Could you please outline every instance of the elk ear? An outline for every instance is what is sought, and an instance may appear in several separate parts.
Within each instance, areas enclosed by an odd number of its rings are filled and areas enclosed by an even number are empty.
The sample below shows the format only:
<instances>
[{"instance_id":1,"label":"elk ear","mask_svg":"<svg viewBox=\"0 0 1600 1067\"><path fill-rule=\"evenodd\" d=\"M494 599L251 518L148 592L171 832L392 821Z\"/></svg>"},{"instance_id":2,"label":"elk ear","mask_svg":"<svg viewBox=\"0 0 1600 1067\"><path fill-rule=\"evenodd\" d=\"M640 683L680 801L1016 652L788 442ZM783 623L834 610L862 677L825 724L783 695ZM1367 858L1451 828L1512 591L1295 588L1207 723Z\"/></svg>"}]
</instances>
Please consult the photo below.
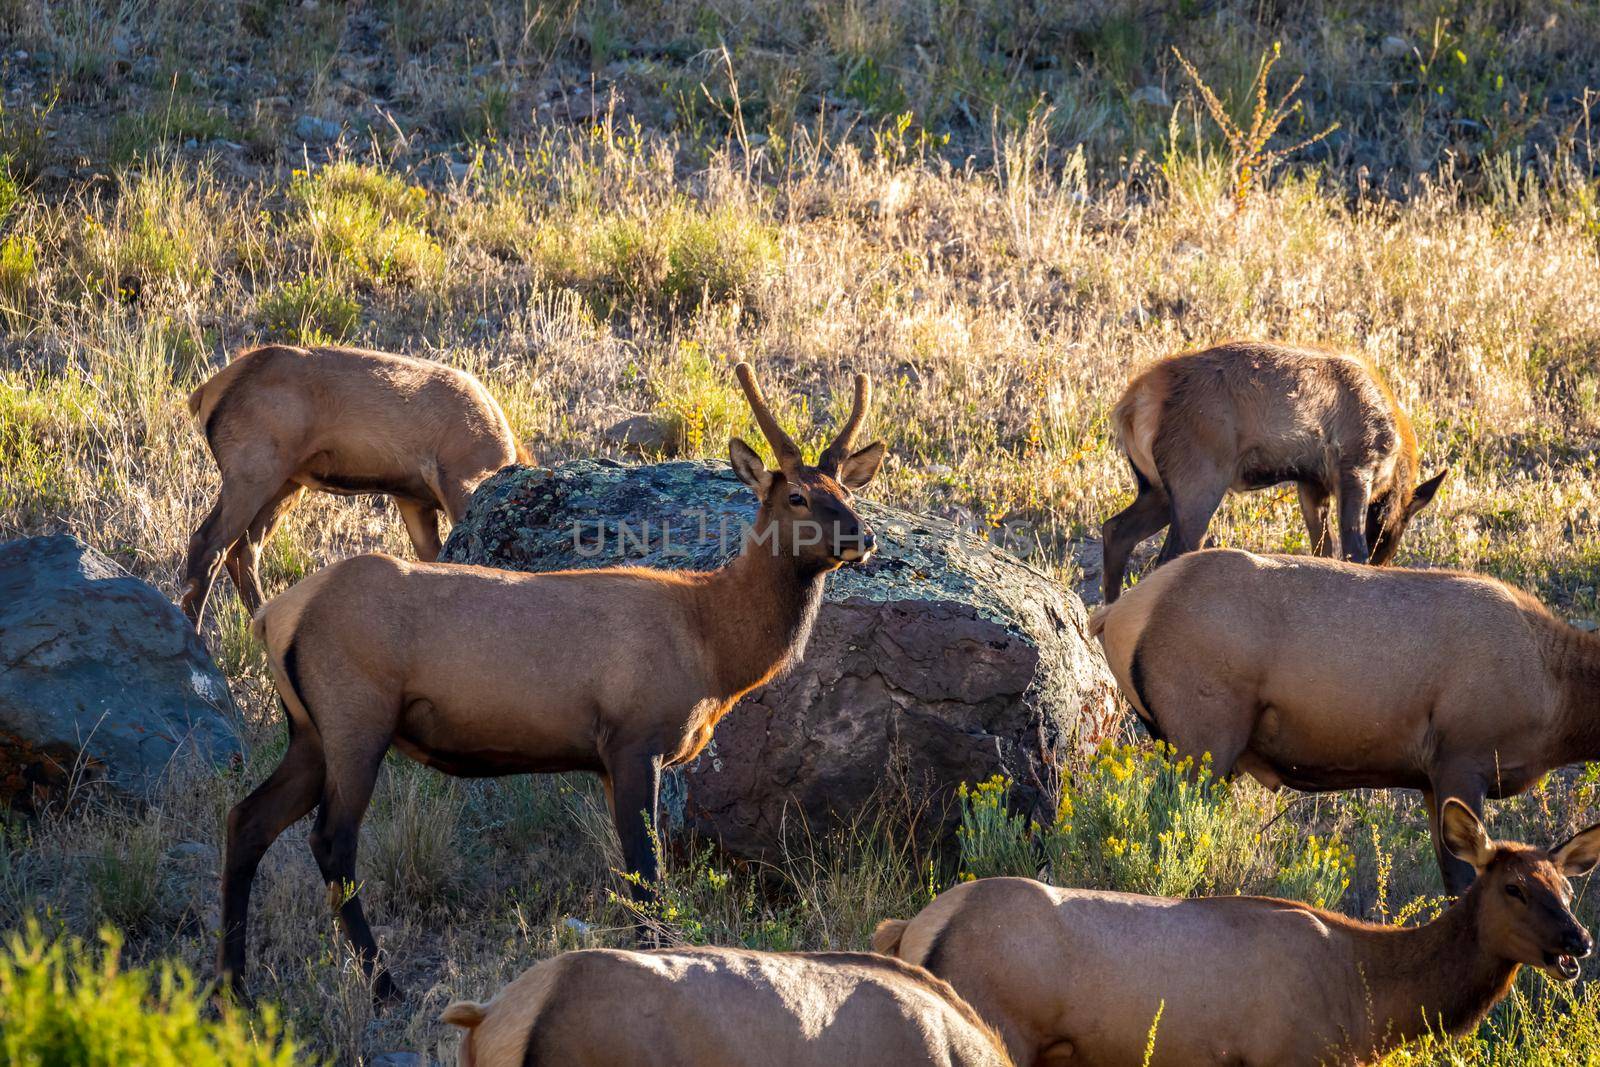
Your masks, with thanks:
<instances>
[{"instance_id":1,"label":"elk ear","mask_svg":"<svg viewBox=\"0 0 1600 1067\"><path fill-rule=\"evenodd\" d=\"M852 490L863 488L874 479L886 455L886 445L881 441L875 441L850 455L840 466L839 481Z\"/></svg>"},{"instance_id":2,"label":"elk ear","mask_svg":"<svg viewBox=\"0 0 1600 1067\"><path fill-rule=\"evenodd\" d=\"M766 494L772 483L772 475L765 467L758 454L740 438L735 437L730 440L730 462L735 472L742 481L764 499Z\"/></svg>"},{"instance_id":3,"label":"elk ear","mask_svg":"<svg viewBox=\"0 0 1600 1067\"><path fill-rule=\"evenodd\" d=\"M1426 481L1418 485L1407 508L1407 519L1411 518L1430 503L1431 503L1448 473L1448 467Z\"/></svg>"},{"instance_id":4,"label":"elk ear","mask_svg":"<svg viewBox=\"0 0 1600 1067\"><path fill-rule=\"evenodd\" d=\"M1482 871L1494 856L1494 848L1480 820L1465 803L1453 797L1446 800L1440 814L1440 833L1445 846L1452 854L1473 866L1475 870Z\"/></svg>"},{"instance_id":5,"label":"elk ear","mask_svg":"<svg viewBox=\"0 0 1600 1067\"><path fill-rule=\"evenodd\" d=\"M1566 877L1576 877L1589 873L1600 861L1600 823L1578 833L1551 851L1551 861Z\"/></svg>"}]
</instances>

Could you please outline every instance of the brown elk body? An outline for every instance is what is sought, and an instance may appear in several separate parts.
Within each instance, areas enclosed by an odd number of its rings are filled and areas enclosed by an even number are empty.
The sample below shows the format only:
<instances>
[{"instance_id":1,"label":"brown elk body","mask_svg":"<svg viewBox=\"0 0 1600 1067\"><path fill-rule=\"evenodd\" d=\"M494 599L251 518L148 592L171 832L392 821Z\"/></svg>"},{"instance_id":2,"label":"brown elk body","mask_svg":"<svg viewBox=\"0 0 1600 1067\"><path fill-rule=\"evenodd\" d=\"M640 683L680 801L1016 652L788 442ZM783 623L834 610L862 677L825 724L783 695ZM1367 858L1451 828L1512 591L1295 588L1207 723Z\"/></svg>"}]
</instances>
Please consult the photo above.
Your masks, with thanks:
<instances>
[{"instance_id":1,"label":"brown elk body","mask_svg":"<svg viewBox=\"0 0 1600 1067\"><path fill-rule=\"evenodd\" d=\"M1207 550L1183 557L1138 583L1117 603L1097 610L1090 620L1121 689L1149 730L1195 758L1209 751L1218 774L1246 772L1266 784L1319 792L1355 788L1413 788L1424 792L1445 884L1456 893L1471 880L1471 870L1448 855L1438 833L1438 799L1454 795L1481 814L1483 799L1522 793L1553 767L1600 757L1600 639L1557 620L1534 597L1490 577L1460 572L1369 567L1296 556L1266 556L1232 550Z\"/></svg>"},{"instance_id":2,"label":"brown elk body","mask_svg":"<svg viewBox=\"0 0 1600 1067\"><path fill-rule=\"evenodd\" d=\"M277 525L308 488L335 494L388 494L394 498L419 557L430 562L440 553L439 511L460 522L475 484L508 463L529 461L497 403L472 374L428 360L350 348L271 346L245 352L195 390L188 401L223 477L218 498L189 543L180 605L198 626L218 570L224 561L245 609L253 614L264 598L259 579L260 550Z\"/></svg>"},{"instance_id":3,"label":"brown elk body","mask_svg":"<svg viewBox=\"0 0 1600 1067\"><path fill-rule=\"evenodd\" d=\"M740 696L765 682L802 655L829 571L869 557L875 540L850 504L851 491L871 481L886 451L879 441L853 453L850 442L869 402L867 379L858 376L855 413L814 467L803 465L798 448L771 416L746 366L737 369L760 425L779 456L780 472L768 472L744 441L730 442L734 470L762 501L741 554L719 571L684 573L631 568L527 574L480 567L411 563L382 554L361 555L321 570L267 604L254 620L288 718L290 744L277 771L230 813L224 871L220 971L238 986L244 964L249 891L259 859L282 830L317 806L311 849L332 892L354 883L357 834L382 760L389 747L448 774L471 777L587 769L601 775L628 869L648 885L657 875L654 836L661 769L693 759ZM357 896L340 897L339 918L370 971L377 950ZM378 973L374 990L382 997L394 993L387 972Z\"/></svg>"},{"instance_id":4,"label":"brown elk body","mask_svg":"<svg viewBox=\"0 0 1600 1067\"><path fill-rule=\"evenodd\" d=\"M458 1062L463 1067L675 1067L692 1064L696 1067L844 1067L852 1064L942 1067L1011 1067L1001 1039L943 982L922 969L869 953L766 953L713 947L647 952L589 950L566 953L531 967L487 1004L460 1001L447 1008L443 1020L465 1028Z\"/></svg>"},{"instance_id":5,"label":"brown elk body","mask_svg":"<svg viewBox=\"0 0 1600 1067\"><path fill-rule=\"evenodd\" d=\"M1016 1063L1081 1067L1194 1067L1283 1067L1369 1063L1417 1035L1467 1032L1505 995L1521 965L1538 966L1565 982L1575 979L1593 941L1570 911L1570 877L1589 871L1600 854L1600 827L1590 828L1551 852L1515 843L1490 843L1476 817L1453 799L1444 807L1449 846L1481 872L1471 889L1433 921L1410 928L1365 923L1297 902L1259 897L1169 898L1055 888L1023 878L994 878L961 884L943 894L911 920L881 923L873 946L941 976L1003 1036ZM1154 1028L1153 1056L1145 1059Z\"/></svg>"},{"instance_id":6,"label":"brown elk body","mask_svg":"<svg viewBox=\"0 0 1600 1067\"><path fill-rule=\"evenodd\" d=\"M1330 500L1337 499L1337 539L1344 559L1382 565L1392 557L1408 522L1437 493L1444 471L1418 486L1417 445L1410 421L1376 371L1357 357L1272 343L1233 342L1161 360L1136 376L1111 413L1114 433L1134 472L1139 494L1129 507L1104 522L1103 597L1108 604L1118 598L1129 557L1137 544L1167 527L1168 533L1157 564L1199 548L1215 511L1227 492L1259 489L1295 481L1312 551L1334 556L1334 540L1329 528Z\"/></svg>"}]
</instances>

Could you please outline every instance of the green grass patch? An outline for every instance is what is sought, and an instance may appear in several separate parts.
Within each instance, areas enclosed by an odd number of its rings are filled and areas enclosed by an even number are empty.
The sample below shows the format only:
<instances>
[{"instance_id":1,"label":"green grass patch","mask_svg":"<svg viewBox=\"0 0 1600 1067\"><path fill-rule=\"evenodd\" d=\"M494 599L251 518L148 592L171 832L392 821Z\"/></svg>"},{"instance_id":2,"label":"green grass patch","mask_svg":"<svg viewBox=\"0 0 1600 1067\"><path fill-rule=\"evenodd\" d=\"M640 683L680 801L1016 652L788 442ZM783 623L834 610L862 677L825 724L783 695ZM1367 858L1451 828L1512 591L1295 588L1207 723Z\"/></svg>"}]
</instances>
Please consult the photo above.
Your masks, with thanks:
<instances>
[{"instance_id":1,"label":"green grass patch","mask_svg":"<svg viewBox=\"0 0 1600 1067\"><path fill-rule=\"evenodd\" d=\"M164 146L192 139L201 142L233 137L235 132L226 115L206 108L193 100L173 97L163 105L142 112L119 116L111 127L106 150L107 157L115 163L124 164L134 161Z\"/></svg>"},{"instance_id":2,"label":"green grass patch","mask_svg":"<svg viewBox=\"0 0 1600 1067\"><path fill-rule=\"evenodd\" d=\"M528 256L551 281L583 291L602 317L629 308L681 314L706 304L751 303L782 262L778 232L750 211L725 205L707 211L683 200L645 214L613 214L553 220L533 232Z\"/></svg>"},{"instance_id":3,"label":"green grass patch","mask_svg":"<svg viewBox=\"0 0 1600 1067\"><path fill-rule=\"evenodd\" d=\"M342 161L310 174L297 170L288 191L300 210L299 226L321 268L334 272L376 281L416 285L441 279L445 264L444 250L426 228L428 212L426 190L376 168Z\"/></svg>"}]
</instances>

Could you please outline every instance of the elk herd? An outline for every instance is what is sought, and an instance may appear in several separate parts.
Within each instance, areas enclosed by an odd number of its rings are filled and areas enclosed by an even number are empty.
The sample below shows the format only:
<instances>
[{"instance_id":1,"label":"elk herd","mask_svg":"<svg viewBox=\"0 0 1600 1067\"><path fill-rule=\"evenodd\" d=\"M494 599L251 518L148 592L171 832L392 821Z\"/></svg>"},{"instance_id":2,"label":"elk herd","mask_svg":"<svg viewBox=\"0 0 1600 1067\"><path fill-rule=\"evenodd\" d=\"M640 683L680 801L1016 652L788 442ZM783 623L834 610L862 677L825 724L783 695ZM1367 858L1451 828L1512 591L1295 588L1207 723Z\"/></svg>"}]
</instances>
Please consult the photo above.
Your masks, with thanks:
<instances>
[{"instance_id":1,"label":"elk herd","mask_svg":"<svg viewBox=\"0 0 1600 1067\"><path fill-rule=\"evenodd\" d=\"M1148 732L1220 772L1305 791L1403 787L1422 791L1450 905L1420 927L1375 926L1293 901L1254 897L1172 899L1055 887L1020 877L959 883L913 917L884 919L868 952L764 953L722 947L571 951L537 964L487 1002L451 1003L442 1019L462 1029L462 1065L757 1064L1128 1065L1369 1063L1419 1034L1467 1032L1500 1000L1523 965L1572 982L1593 941L1572 913L1572 882L1600 862L1600 825L1547 849L1488 838L1482 802L1523 792L1554 767L1600 757L1600 638L1566 625L1529 595L1483 574L1383 567L1445 474L1421 480L1412 425L1375 369L1354 356L1277 344L1236 342L1160 360L1133 379L1110 418L1138 488L1133 504L1104 522L1104 604L1090 619L1119 688ZM225 565L266 652L289 732L280 766L228 814L218 970L224 991L243 997L251 884L267 848L294 822L315 810L310 846L341 926L382 1001L399 996L359 902L358 831L389 749L451 775L470 777L583 770L600 776L635 897L651 895L661 773L698 755L737 700L802 657L829 573L870 559L875 536L851 504L884 462L884 443L855 446L872 394L858 374L851 413L812 465L774 416L747 364L734 372L779 469L735 437L729 460L759 505L741 554L709 573L620 567L534 574L438 562L440 511L459 522L476 483L506 464L530 461L496 402L473 376L429 361L354 349L271 346L243 354L192 393L190 405L223 477L217 500L188 546L181 605L198 626L218 571ZM306 489L393 496L419 561L372 552L325 567L263 605L257 560L276 524ZM1311 557L1201 548L1226 493L1295 482ZM1121 593L1133 548L1165 528L1156 569Z\"/></svg>"}]
</instances>

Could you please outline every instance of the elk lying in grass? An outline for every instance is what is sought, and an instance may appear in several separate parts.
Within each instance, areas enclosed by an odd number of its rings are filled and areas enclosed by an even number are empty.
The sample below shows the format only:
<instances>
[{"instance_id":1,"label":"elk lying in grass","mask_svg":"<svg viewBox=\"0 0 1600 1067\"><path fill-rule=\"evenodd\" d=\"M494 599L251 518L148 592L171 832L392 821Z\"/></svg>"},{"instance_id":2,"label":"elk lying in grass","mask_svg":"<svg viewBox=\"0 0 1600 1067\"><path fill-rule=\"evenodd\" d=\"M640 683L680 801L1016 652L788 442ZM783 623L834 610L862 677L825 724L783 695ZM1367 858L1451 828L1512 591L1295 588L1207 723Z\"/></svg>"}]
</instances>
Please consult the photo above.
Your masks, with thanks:
<instances>
[{"instance_id":1,"label":"elk lying in grass","mask_svg":"<svg viewBox=\"0 0 1600 1067\"><path fill-rule=\"evenodd\" d=\"M530 462L497 403L473 375L431 361L350 348L272 346L245 352L195 390L188 400L223 477L218 499L189 543L180 606L197 626L223 560L246 610L253 613L264 599L259 580L259 554L278 523L308 488L341 495L383 493L394 498L419 557L432 562L440 551L438 512L460 521L476 483L510 462Z\"/></svg>"},{"instance_id":2,"label":"elk lying in grass","mask_svg":"<svg viewBox=\"0 0 1600 1067\"><path fill-rule=\"evenodd\" d=\"M418 761L459 777L588 769L601 775L628 870L650 884L658 872L653 844L661 769L693 759L741 695L765 683L803 653L829 571L870 556L875 538L850 505L851 492L871 482L886 452L880 441L854 452L850 444L869 404L868 379L857 376L854 412L814 466L805 466L798 448L770 412L745 364L736 373L782 469L770 473L743 440L729 443L733 468L761 501L741 555L717 572L675 572L630 568L527 574L480 567L409 563L378 552L328 566L270 602L254 619L288 718L290 744L277 771L229 814L219 970L237 986L244 966L249 889L260 857L286 827L320 804L310 844L348 935L370 973L377 951L358 898L343 891L355 881L357 835L381 762L391 745ZM379 972L374 991L382 998L394 995L388 974Z\"/></svg>"},{"instance_id":3,"label":"elk lying in grass","mask_svg":"<svg viewBox=\"0 0 1600 1067\"><path fill-rule=\"evenodd\" d=\"M698 1067L844 1067L851 1064L1011 1067L1001 1040L947 984L921 968L869 953L769 953L716 948L643 952L596 950L568 952L528 969L487 1004L460 1001L447 1007L442 1020L466 1029L459 1056L460 1067L586 1067L694 1065Z\"/></svg>"},{"instance_id":4,"label":"elk lying in grass","mask_svg":"<svg viewBox=\"0 0 1600 1067\"><path fill-rule=\"evenodd\" d=\"M1537 966L1562 981L1573 981L1594 943L1570 910L1571 878L1588 872L1600 857L1600 826L1591 827L1549 852L1522 844L1490 841L1477 817L1452 797L1442 813L1446 846L1480 873L1472 888L1429 924L1411 928L1369 924L1293 901L1254 897L1172 899L1051 887L1025 878L993 878L957 885L910 920L881 923L873 946L943 977L1003 1036L1014 1061L1023 1064L1271 1067L1367 1063L1422 1034L1468 1032L1506 994L1521 965ZM1144 1058L1154 1025L1153 1057Z\"/></svg>"},{"instance_id":5,"label":"elk lying in grass","mask_svg":"<svg viewBox=\"0 0 1600 1067\"><path fill-rule=\"evenodd\" d=\"M1334 555L1328 524L1330 499L1337 497L1339 541L1344 560L1382 565L1390 560L1410 519L1435 496L1445 471L1418 486L1417 446L1411 423L1375 369L1356 357L1267 343L1232 342L1161 360L1134 378L1113 410L1112 421L1120 447L1130 461L1139 491L1133 504L1104 523L1103 597L1108 604L1118 598L1130 552L1143 540L1169 527L1158 565L1200 547L1214 513L1227 492L1259 489L1289 481L1297 482L1300 506L1314 553Z\"/></svg>"},{"instance_id":6,"label":"elk lying in grass","mask_svg":"<svg viewBox=\"0 0 1600 1067\"><path fill-rule=\"evenodd\" d=\"M1219 776L1245 771L1272 789L1284 785L1307 791L1396 787L1423 790L1446 887L1458 893L1473 875L1442 846L1437 800L1457 796L1480 814L1484 798L1520 794L1556 766L1599 758L1600 639L1557 620L1534 598L1491 577L1458 572L1369 568L1328 560L1209 549L1183 557L1140 582L1117 603L1097 610L1090 622L1122 691L1152 733L1194 758L1209 751Z\"/></svg>"}]
</instances>

